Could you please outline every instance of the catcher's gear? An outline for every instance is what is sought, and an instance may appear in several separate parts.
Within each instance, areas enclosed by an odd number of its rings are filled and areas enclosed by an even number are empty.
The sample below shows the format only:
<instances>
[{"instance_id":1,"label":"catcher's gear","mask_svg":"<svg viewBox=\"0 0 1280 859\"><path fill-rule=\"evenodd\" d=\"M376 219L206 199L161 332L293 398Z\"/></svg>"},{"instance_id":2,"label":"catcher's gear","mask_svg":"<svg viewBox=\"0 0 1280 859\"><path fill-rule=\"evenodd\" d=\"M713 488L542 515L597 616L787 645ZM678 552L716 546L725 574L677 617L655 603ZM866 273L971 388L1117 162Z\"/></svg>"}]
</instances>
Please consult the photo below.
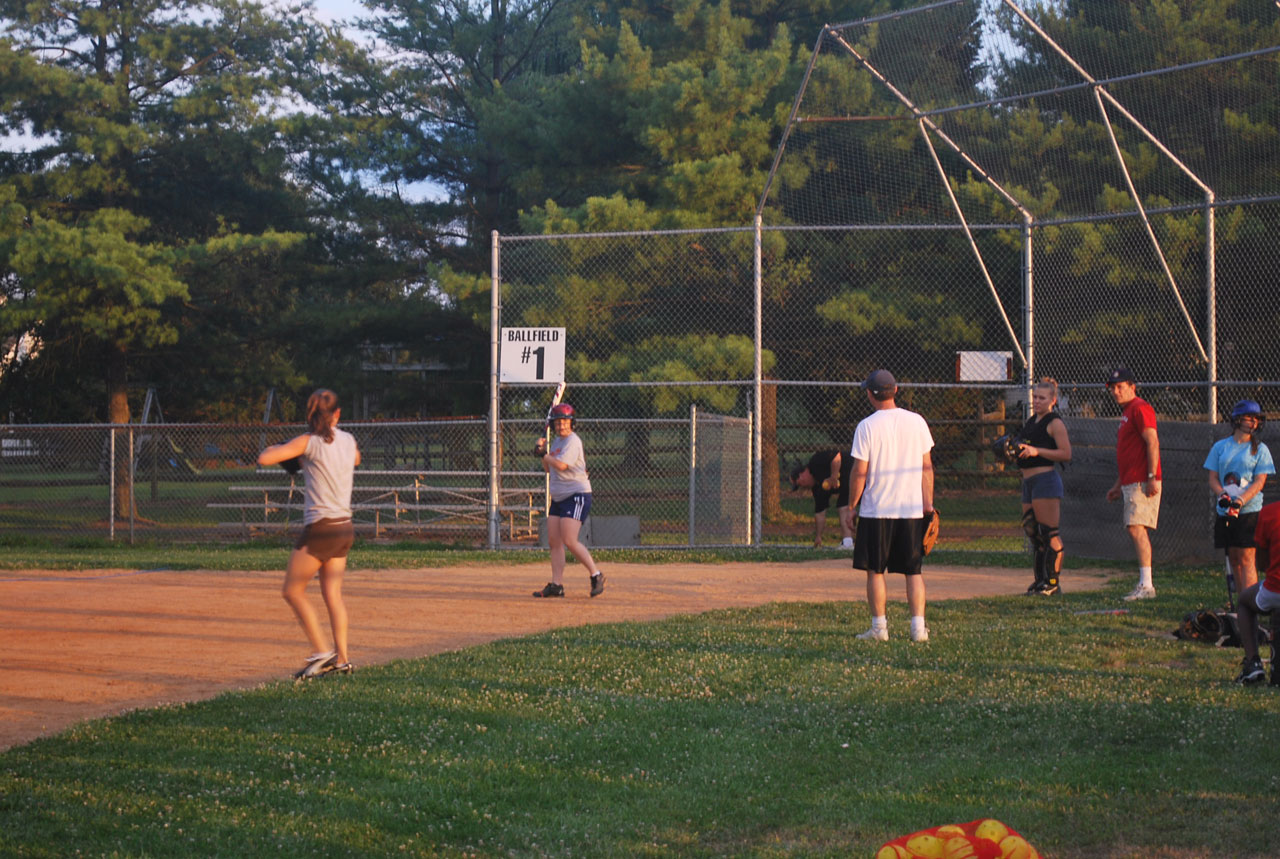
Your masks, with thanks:
<instances>
[{"instance_id":1,"label":"catcher's gear","mask_svg":"<svg viewBox=\"0 0 1280 859\"><path fill-rule=\"evenodd\" d=\"M555 421L561 419L569 419L571 428L576 428L576 413L573 406L567 403L559 403L552 407L549 412L547 421L549 426Z\"/></svg>"},{"instance_id":2,"label":"catcher's gear","mask_svg":"<svg viewBox=\"0 0 1280 859\"><path fill-rule=\"evenodd\" d=\"M1040 541L1043 545L1043 558L1040 568L1037 572L1037 577L1043 581L1042 592L1056 592L1058 585L1058 579L1063 553L1062 549L1053 547L1053 539L1059 536L1059 528L1038 524Z\"/></svg>"},{"instance_id":3,"label":"catcher's gear","mask_svg":"<svg viewBox=\"0 0 1280 859\"><path fill-rule=\"evenodd\" d=\"M301 461L300 457L294 457L278 463L289 475L295 475L299 473L301 469Z\"/></svg>"},{"instance_id":4,"label":"catcher's gear","mask_svg":"<svg viewBox=\"0 0 1280 859\"><path fill-rule=\"evenodd\" d=\"M1043 585L1043 572L1045 568L1045 562L1046 548L1033 509L1029 509L1024 512L1022 519L1022 524L1024 531L1032 545L1034 553L1033 571L1034 575L1033 583L1027 588L1027 593L1036 593Z\"/></svg>"},{"instance_id":5,"label":"catcher's gear","mask_svg":"<svg viewBox=\"0 0 1280 859\"><path fill-rule=\"evenodd\" d=\"M935 546L939 536L940 526L940 515L936 508L925 515L928 520L922 542L922 554L927 556Z\"/></svg>"},{"instance_id":6,"label":"catcher's gear","mask_svg":"<svg viewBox=\"0 0 1280 859\"><path fill-rule=\"evenodd\" d=\"M995 454L1011 464L1018 464L1020 445L1024 442L1014 434L1003 434L992 442L992 449Z\"/></svg>"}]
</instances>

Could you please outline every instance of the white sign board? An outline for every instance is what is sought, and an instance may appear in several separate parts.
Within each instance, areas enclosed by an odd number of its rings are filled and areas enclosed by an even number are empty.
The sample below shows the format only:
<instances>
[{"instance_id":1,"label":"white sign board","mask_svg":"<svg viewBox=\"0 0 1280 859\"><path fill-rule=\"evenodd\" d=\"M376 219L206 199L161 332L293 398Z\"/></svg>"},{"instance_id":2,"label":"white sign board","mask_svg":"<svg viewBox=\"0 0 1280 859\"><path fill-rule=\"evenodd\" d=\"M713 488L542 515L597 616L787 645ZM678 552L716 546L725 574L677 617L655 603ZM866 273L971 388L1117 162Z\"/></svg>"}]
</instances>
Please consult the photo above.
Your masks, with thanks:
<instances>
[{"instance_id":1,"label":"white sign board","mask_svg":"<svg viewBox=\"0 0 1280 859\"><path fill-rule=\"evenodd\" d=\"M566 343L565 328L505 327L500 330L500 348L499 363L501 383L528 384L557 383L564 380Z\"/></svg>"},{"instance_id":2,"label":"white sign board","mask_svg":"<svg viewBox=\"0 0 1280 859\"><path fill-rule=\"evenodd\" d=\"M1012 352L1004 351L959 351L956 358L956 382L1004 382L1011 381L1013 376L1012 365Z\"/></svg>"}]
</instances>

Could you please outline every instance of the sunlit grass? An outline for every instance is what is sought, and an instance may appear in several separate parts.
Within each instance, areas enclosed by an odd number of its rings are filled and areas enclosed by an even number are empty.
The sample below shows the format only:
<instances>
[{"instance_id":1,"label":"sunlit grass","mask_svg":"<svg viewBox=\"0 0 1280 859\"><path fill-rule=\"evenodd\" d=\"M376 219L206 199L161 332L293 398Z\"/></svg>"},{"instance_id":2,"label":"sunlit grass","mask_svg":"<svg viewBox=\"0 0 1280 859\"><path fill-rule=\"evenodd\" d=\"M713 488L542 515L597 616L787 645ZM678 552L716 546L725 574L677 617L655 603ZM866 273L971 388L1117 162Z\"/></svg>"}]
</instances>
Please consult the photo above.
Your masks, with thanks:
<instances>
[{"instance_id":1,"label":"sunlit grass","mask_svg":"<svg viewBox=\"0 0 1280 859\"><path fill-rule=\"evenodd\" d=\"M1280 705L1280 690L1232 685L1239 652L1180 642L1165 635L1187 608L1218 602L1217 571L1161 571L1159 601L1122 604L1122 586L1061 599L991 598L930 605L931 642L907 642L905 611L890 604L891 642L873 645L852 639L867 621L862 603L782 604L646 623L571 628L296 686L280 682L209 701L102 720L0 755L0 852L9 855L290 855L868 856L886 839L929 826L993 815L1018 829L1051 857L1272 855L1271 826L1280 807L1277 754L1266 730ZM1076 614L1123 607L1128 614Z\"/></svg>"}]
</instances>

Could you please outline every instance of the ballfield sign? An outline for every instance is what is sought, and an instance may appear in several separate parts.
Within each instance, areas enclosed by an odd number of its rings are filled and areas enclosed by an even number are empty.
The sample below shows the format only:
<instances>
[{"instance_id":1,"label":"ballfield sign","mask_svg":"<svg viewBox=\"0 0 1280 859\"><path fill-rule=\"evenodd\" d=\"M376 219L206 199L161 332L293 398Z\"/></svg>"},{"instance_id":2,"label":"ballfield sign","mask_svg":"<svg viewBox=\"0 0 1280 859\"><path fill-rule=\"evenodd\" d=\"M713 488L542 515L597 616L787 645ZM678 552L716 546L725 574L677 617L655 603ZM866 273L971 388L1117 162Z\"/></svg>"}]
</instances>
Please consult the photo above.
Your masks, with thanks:
<instances>
[{"instance_id":1,"label":"ballfield sign","mask_svg":"<svg viewBox=\"0 0 1280 859\"><path fill-rule=\"evenodd\" d=\"M565 328L554 328L517 327L500 329L500 383L539 384L564 381L565 367Z\"/></svg>"}]
</instances>

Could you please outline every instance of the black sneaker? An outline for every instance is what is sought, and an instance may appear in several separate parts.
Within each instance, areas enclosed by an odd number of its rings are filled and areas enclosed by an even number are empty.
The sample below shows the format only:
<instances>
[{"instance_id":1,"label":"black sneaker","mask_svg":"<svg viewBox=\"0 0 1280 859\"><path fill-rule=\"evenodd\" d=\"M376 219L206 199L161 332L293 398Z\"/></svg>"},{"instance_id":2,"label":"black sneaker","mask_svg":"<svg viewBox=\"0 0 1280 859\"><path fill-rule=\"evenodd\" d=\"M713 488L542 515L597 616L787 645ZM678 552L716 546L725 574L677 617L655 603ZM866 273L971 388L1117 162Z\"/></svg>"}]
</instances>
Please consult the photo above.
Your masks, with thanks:
<instances>
[{"instance_id":1,"label":"black sneaker","mask_svg":"<svg viewBox=\"0 0 1280 859\"><path fill-rule=\"evenodd\" d=\"M543 589L533 592L533 596L537 598L543 598L564 597L565 593L563 586L550 581Z\"/></svg>"},{"instance_id":2,"label":"black sneaker","mask_svg":"<svg viewBox=\"0 0 1280 859\"><path fill-rule=\"evenodd\" d=\"M1242 669L1240 674L1235 679L1235 683L1243 685L1251 685L1260 682L1266 678L1266 674L1261 661L1258 657L1251 658L1245 657L1242 663Z\"/></svg>"},{"instance_id":3,"label":"black sneaker","mask_svg":"<svg viewBox=\"0 0 1280 859\"><path fill-rule=\"evenodd\" d=\"M1041 580L1037 579L1028 586L1025 592L1026 595L1035 595L1041 590L1043 583Z\"/></svg>"},{"instance_id":4,"label":"black sneaker","mask_svg":"<svg viewBox=\"0 0 1280 859\"><path fill-rule=\"evenodd\" d=\"M1060 586L1056 583L1045 582L1041 584L1040 588L1034 592L1036 595L1045 596L1051 596L1060 593Z\"/></svg>"},{"instance_id":5,"label":"black sneaker","mask_svg":"<svg viewBox=\"0 0 1280 859\"><path fill-rule=\"evenodd\" d=\"M591 577L590 597L596 597L604 592L605 577L602 573L598 573Z\"/></svg>"}]
</instances>

